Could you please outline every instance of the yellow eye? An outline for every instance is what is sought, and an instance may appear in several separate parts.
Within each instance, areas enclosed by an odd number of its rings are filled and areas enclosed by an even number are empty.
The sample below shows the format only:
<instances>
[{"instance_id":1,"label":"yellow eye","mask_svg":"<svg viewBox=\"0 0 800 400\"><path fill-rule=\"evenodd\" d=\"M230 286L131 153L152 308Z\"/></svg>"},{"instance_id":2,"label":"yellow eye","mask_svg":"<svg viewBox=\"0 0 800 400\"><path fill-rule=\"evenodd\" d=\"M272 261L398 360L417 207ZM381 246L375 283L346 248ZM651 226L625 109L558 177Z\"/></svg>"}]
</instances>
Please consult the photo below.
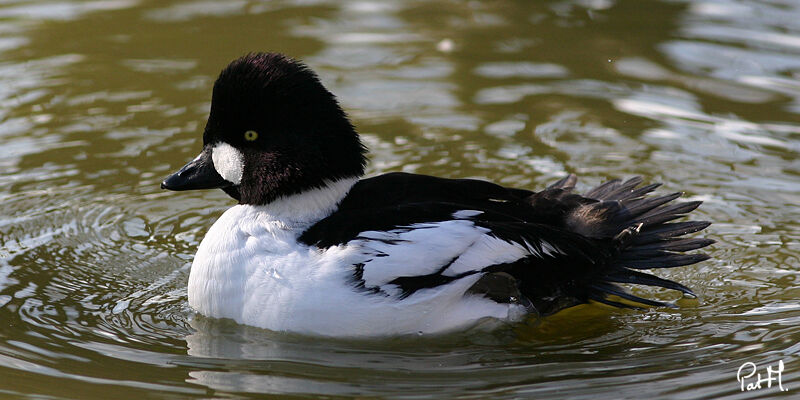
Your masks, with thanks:
<instances>
[{"instance_id":1,"label":"yellow eye","mask_svg":"<svg viewBox=\"0 0 800 400\"><path fill-rule=\"evenodd\" d=\"M244 135L245 140L250 141L254 141L258 138L258 134L256 131L252 130L249 130L245 132Z\"/></svg>"}]
</instances>

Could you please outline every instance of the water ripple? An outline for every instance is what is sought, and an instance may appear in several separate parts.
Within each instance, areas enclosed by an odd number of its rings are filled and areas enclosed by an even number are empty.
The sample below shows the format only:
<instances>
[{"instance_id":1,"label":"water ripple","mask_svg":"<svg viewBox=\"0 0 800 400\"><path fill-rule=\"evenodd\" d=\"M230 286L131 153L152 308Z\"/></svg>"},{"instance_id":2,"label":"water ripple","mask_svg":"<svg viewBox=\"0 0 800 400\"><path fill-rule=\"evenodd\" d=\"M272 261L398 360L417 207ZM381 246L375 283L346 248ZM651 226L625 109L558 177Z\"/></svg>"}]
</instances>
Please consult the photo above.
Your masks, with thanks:
<instances>
[{"instance_id":1,"label":"water ripple","mask_svg":"<svg viewBox=\"0 0 800 400\"><path fill-rule=\"evenodd\" d=\"M741 393L735 374L742 362L755 362L760 368L785 362L784 384L794 390L800 380L800 311L798 297L800 170L800 103L798 33L800 8L792 1L656 1L643 13L625 1L500 2L344 1L179 1L161 2L111 1L11 3L0 5L0 307L0 394L23 398L107 398L111 390L117 398L375 397L380 398L748 398L778 394L767 391ZM350 113L371 150L370 174L399 170L452 177L478 177L517 187L539 188L571 171L580 174L579 191L612 177L640 176L664 183L663 191L685 191L685 201L703 200L694 217L715 222L703 235L717 240L706 263L657 273L690 286L700 297L693 300L653 288L631 288L637 295L678 302L680 310L619 310L597 305L579 306L541 320L435 337L415 336L374 340L321 339L262 330L195 315L186 304L186 282L194 251L210 225L233 202L220 192L162 193L158 182L197 154L215 75L228 60L253 50L280 50L307 61Z\"/></svg>"}]
</instances>

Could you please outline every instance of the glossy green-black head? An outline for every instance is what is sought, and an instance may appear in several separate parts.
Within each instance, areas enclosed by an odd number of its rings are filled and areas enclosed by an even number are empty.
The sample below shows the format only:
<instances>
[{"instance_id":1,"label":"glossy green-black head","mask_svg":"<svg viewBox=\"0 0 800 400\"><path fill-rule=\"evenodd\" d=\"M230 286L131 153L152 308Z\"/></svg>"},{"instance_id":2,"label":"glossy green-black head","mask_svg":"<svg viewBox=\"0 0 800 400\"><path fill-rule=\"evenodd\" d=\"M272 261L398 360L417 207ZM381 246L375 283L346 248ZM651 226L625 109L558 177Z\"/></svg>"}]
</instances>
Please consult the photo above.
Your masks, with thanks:
<instances>
[{"instance_id":1,"label":"glossy green-black head","mask_svg":"<svg viewBox=\"0 0 800 400\"><path fill-rule=\"evenodd\" d=\"M276 53L252 53L233 61L220 74L214 85L210 115L203 136L203 149L200 155L162 183L162 188L173 190L220 188L243 204L267 204L279 197L286 196L323 186L328 182L362 175L366 163L365 150L354 128L333 95L321 83L315 73L301 62Z\"/></svg>"}]
</instances>

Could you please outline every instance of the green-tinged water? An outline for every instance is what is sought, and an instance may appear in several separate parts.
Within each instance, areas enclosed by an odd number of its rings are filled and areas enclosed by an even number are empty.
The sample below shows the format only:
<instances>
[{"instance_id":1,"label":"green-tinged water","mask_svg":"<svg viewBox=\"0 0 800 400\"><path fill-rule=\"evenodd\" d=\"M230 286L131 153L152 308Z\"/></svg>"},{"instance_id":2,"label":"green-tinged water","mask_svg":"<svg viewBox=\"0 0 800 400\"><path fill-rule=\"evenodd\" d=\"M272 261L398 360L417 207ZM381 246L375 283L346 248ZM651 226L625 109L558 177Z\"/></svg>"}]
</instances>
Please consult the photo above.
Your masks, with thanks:
<instances>
[{"instance_id":1,"label":"green-tinged water","mask_svg":"<svg viewBox=\"0 0 800 400\"><path fill-rule=\"evenodd\" d=\"M621 1L607 0L541 1L135 1L10 1L0 3L0 398L75 399L334 397L432 399L455 398L686 399L800 397L800 160L800 3L792 0ZM230 60L250 51L279 51L305 60L340 99L371 149L369 173L405 171L452 177L477 177L516 187L539 188L571 171L581 176L581 190L608 178L638 175L664 183L663 191L685 191L688 199L706 201L693 217L715 222L700 235L718 240L708 251L712 260L658 273L694 288L699 300L680 299L681 309L619 310L597 305L581 306L542 320L494 331L367 341L327 340L271 332L196 316L187 306L186 287L191 260L202 236L231 201L220 191L168 193L159 189L160 181L198 153L214 77ZM783 362L782 386L742 392L736 370L752 361L763 376ZM675 294L643 287L637 293L674 300Z\"/></svg>"}]
</instances>

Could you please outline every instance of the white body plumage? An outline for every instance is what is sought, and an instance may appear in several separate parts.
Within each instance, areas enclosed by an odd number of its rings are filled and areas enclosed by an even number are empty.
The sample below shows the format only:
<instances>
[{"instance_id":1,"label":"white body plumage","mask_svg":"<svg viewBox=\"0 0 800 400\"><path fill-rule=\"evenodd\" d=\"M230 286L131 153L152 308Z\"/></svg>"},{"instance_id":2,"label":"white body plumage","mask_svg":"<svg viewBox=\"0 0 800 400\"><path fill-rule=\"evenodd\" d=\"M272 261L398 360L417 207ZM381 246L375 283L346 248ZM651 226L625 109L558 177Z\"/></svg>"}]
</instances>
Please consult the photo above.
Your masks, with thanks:
<instances>
[{"instance_id":1,"label":"white body plumage","mask_svg":"<svg viewBox=\"0 0 800 400\"><path fill-rule=\"evenodd\" d=\"M517 319L524 315L523 307L513 304L499 304L484 297L464 294L482 275L473 274L433 288L420 290L405 298L398 297L397 288L387 282L397 277L432 273L455 258L445 274L455 275L464 271L515 259L530 253L525 248L486 235L485 229L477 227L469 220L457 219L386 232L371 231L346 244L323 249L298 243L297 238L306 228L332 211L354 181L346 180L333 183L326 188L284 198L265 206L237 205L226 211L213 225L201 243L192 266L188 288L190 306L202 314L278 331L287 331L330 336L373 336L444 332L462 328L487 317L504 320ZM379 287L384 295L357 288L352 265L364 264L363 280L366 287ZM402 240L402 246L388 245L387 240ZM389 254L384 257L374 257L378 253Z\"/></svg>"}]
</instances>

